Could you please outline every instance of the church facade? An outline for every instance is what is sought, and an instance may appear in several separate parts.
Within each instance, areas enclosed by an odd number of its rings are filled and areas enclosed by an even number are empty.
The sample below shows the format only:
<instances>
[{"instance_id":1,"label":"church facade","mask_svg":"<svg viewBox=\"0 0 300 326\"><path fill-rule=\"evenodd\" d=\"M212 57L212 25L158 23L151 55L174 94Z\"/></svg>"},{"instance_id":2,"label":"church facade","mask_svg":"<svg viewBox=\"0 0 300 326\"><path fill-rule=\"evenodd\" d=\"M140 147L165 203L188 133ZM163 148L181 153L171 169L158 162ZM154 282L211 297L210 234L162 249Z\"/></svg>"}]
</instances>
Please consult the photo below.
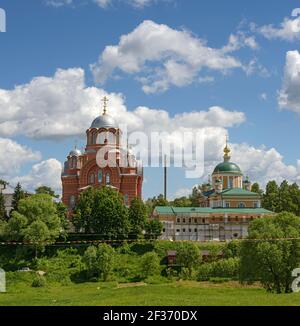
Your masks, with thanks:
<instances>
[{"instance_id":1,"label":"church facade","mask_svg":"<svg viewBox=\"0 0 300 326\"><path fill-rule=\"evenodd\" d=\"M206 241L222 241L245 238L248 233L248 228L250 221L259 218L273 214L271 211L261 208L261 199L260 195L251 191L251 183L248 178L243 179L243 174L238 165L230 161L230 150L227 143L224 149L224 161L216 166L212 174L212 182L203 185L199 198L199 207L175 207L167 206L154 208L153 217L161 221L164 226L162 239L167 240L183 240Z\"/></svg>"},{"instance_id":2,"label":"church facade","mask_svg":"<svg viewBox=\"0 0 300 326\"><path fill-rule=\"evenodd\" d=\"M104 104L103 114L96 118L91 125L86 131L86 146L83 152L75 147L69 154L65 162L61 177L62 183L62 202L72 211L74 208L81 192L90 187L96 188L104 186L113 188L124 196L124 204L129 205L132 200L137 197L142 198L143 169L141 163L137 161L127 146L122 146L122 130L119 129L114 119L107 112L107 100L106 96L103 100ZM102 150L105 154L105 159L113 158L113 161L104 166L98 164L97 153Z\"/></svg>"}]
</instances>

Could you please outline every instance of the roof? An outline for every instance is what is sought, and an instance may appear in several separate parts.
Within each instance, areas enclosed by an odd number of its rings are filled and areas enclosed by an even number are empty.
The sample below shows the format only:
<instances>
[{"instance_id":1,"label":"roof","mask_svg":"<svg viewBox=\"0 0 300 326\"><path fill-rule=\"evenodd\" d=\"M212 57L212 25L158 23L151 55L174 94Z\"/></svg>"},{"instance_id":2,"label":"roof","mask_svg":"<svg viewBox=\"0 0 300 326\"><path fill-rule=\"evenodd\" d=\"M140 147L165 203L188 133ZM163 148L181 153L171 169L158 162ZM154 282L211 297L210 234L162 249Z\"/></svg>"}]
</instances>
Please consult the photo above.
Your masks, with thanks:
<instances>
[{"instance_id":1,"label":"roof","mask_svg":"<svg viewBox=\"0 0 300 326\"><path fill-rule=\"evenodd\" d=\"M226 161L225 162L219 163L215 168L213 173L225 173L223 172L230 173L235 173L242 174L241 170L238 165L232 162Z\"/></svg>"},{"instance_id":2,"label":"roof","mask_svg":"<svg viewBox=\"0 0 300 326\"><path fill-rule=\"evenodd\" d=\"M246 196L259 197L261 196L257 193L246 190L242 188L232 188L228 189L225 189L225 190L221 192L222 197L231 196Z\"/></svg>"},{"instance_id":3,"label":"roof","mask_svg":"<svg viewBox=\"0 0 300 326\"><path fill-rule=\"evenodd\" d=\"M222 208L200 207L185 207L163 206L158 206L154 208L156 212L161 215L180 214L191 214L196 213L203 214L207 213L212 214L236 213L253 214L272 214L274 213L270 211L263 208Z\"/></svg>"},{"instance_id":4,"label":"roof","mask_svg":"<svg viewBox=\"0 0 300 326\"><path fill-rule=\"evenodd\" d=\"M106 114L103 114L95 119L92 123L91 128L114 128L116 127L116 123L114 119L110 115Z\"/></svg>"}]
</instances>

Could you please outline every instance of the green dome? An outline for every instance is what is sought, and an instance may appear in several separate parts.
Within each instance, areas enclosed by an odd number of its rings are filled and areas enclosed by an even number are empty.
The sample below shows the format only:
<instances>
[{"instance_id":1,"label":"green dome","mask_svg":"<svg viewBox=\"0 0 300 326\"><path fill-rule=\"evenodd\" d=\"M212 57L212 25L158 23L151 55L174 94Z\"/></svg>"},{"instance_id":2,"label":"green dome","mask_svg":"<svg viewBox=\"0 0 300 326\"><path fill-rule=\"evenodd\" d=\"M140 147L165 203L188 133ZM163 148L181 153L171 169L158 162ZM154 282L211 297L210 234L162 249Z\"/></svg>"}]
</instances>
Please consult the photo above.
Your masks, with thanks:
<instances>
[{"instance_id":1,"label":"green dome","mask_svg":"<svg viewBox=\"0 0 300 326\"><path fill-rule=\"evenodd\" d=\"M242 173L238 165L234 163L227 161L229 162L223 162L217 165L214 170L214 173L222 173L226 172L231 173L235 173L242 174Z\"/></svg>"}]
</instances>

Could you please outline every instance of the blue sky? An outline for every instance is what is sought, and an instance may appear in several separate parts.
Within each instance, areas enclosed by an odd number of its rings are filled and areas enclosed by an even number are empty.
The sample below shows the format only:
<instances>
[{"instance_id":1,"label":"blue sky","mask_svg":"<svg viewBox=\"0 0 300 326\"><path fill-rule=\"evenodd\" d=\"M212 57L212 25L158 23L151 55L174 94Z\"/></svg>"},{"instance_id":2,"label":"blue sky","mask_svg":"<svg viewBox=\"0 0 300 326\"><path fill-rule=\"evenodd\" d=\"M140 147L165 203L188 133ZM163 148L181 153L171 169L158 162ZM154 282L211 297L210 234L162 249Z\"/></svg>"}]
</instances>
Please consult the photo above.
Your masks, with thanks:
<instances>
[{"instance_id":1,"label":"blue sky","mask_svg":"<svg viewBox=\"0 0 300 326\"><path fill-rule=\"evenodd\" d=\"M67 83L81 75L85 82L84 89L96 87L108 93L123 94L123 104L128 112L133 112L140 106L155 110L164 110L169 113L170 124L175 115L194 112L208 112L209 108L217 106L223 109L231 123L209 120L207 127L199 120L201 127L211 128L209 146L214 147L211 154L207 159L207 173L221 158L221 150L225 134L229 134L233 150L232 157L252 179L264 183L268 179L300 181L300 155L298 150L300 101L296 94L300 83L297 78L300 61L299 47L300 33L297 29L293 32L288 27L299 18L291 16L292 10L300 6L299 1L216 1L182 0L150 1L143 7L139 1L125 0L113 0L104 7L104 2L89 0L58 1L28 0L0 0L0 8L5 9L7 17L7 33L0 33L0 125L0 175L13 183L20 179L29 189L44 181L58 188L57 166L55 160L62 162L76 140L83 146L84 140L75 131L68 133L55 131L53 135L41 130L39 135L30 131L36 128L37 121L51 129L51 108L45 105L56 105L60 101L59 117L72 110L69 100L65 100L64 96L72 97L71 93L64 94L58 89L51 89L52 100L48 92L46 102L39 108L30 109L42 100L43 93L38 91L39 80L27 90L29 84L36 76L54 78L57 69L77 69L75 75L63 75ZM134 42L125 44L132 60L137 60L138 51L142 52L153 46L157 59L147 58L135 71L125 68L121 63L115 64L105 79L98 83L90 65L96 63L102 73L112 66L111 57L99 63L98 58L111 45L120 48L120 36L131 35L136 30ZM188 61L189 51L180 52L190 40L194 44L201 42L204 49L215 49L217 55L235 60L236 67L232 66L212 68L214 62L195 64L195 60ZM163 30L166 25L166 38L181 37L174 53L167 59L162 53L160 42L147 43L146 37L154 29ZM169 176L170 195L185 193L202 179L185 179L184 170L171 168ZM154 196L162 192L162 169L146 168L145 172L144 197ZM170 58L180 64L188 62L189 72L185 80L176 84L179 77L172 71L172 79L166 82L164 70L157 76L155 68L161 68ZM145 85L152 87L154 82L161 78L167 84L163 90L144 91L140 77L149 78ZM231 34L236 36L235 49L224 51ZM82 98L80 94L74 98L73 115L79 115L77 109ZM243 121L235 122L234 110L244 114ZM90 122L95 114L93 108L86 119ZM51 176L45 174L45 169L53 167ZM13 153L11 160L2 153ZM86 124L82 123L82 133L86 128ZM141 34L145 43L138 41ZM129 48L138 43L138 49ZM114 114L118 115L118 109L112 109ZM151 21L147 26L142 24L146 21ZM291 68L297 76L292 77ZM39 99L31 103L32 97ZM6 130L8 120L10 132ZM14 158L22 154L22 159ZM174 48L167 48L170 53Z\"/></svg>"}]
</instances>

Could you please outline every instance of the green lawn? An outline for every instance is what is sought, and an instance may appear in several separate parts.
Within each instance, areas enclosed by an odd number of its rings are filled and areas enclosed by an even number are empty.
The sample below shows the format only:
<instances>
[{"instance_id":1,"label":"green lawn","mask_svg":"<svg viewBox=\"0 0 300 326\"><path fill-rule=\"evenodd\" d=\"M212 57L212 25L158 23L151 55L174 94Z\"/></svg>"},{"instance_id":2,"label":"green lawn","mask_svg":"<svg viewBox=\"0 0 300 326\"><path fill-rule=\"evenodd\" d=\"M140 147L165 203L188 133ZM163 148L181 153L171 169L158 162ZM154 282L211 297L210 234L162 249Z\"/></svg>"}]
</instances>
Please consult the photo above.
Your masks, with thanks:
<instances>
[{"instance_id":1,"label":"green lawn","mask_svg":"<svg viewBox=\"0 0 300 326\"><path fill-rule=\"evenodd\" d=\"M195 305L199 306L212 305L300 305L300 293L284 294L279 295L267 293L265 290L258 287L242 287L237 282L221 283L216 284L204 282L203 283L183 281L163 284L147 285L139 283L134 284L100 283L89 283L60 286L49 285L43 288L33 288L27 285L21 284L15 285L12 289L9 285L6 293L0 293L0 305L69 305L96 305L100 306L133 305L144 305L148 306L163 305Z\"/></svg>"}]
</instances>

